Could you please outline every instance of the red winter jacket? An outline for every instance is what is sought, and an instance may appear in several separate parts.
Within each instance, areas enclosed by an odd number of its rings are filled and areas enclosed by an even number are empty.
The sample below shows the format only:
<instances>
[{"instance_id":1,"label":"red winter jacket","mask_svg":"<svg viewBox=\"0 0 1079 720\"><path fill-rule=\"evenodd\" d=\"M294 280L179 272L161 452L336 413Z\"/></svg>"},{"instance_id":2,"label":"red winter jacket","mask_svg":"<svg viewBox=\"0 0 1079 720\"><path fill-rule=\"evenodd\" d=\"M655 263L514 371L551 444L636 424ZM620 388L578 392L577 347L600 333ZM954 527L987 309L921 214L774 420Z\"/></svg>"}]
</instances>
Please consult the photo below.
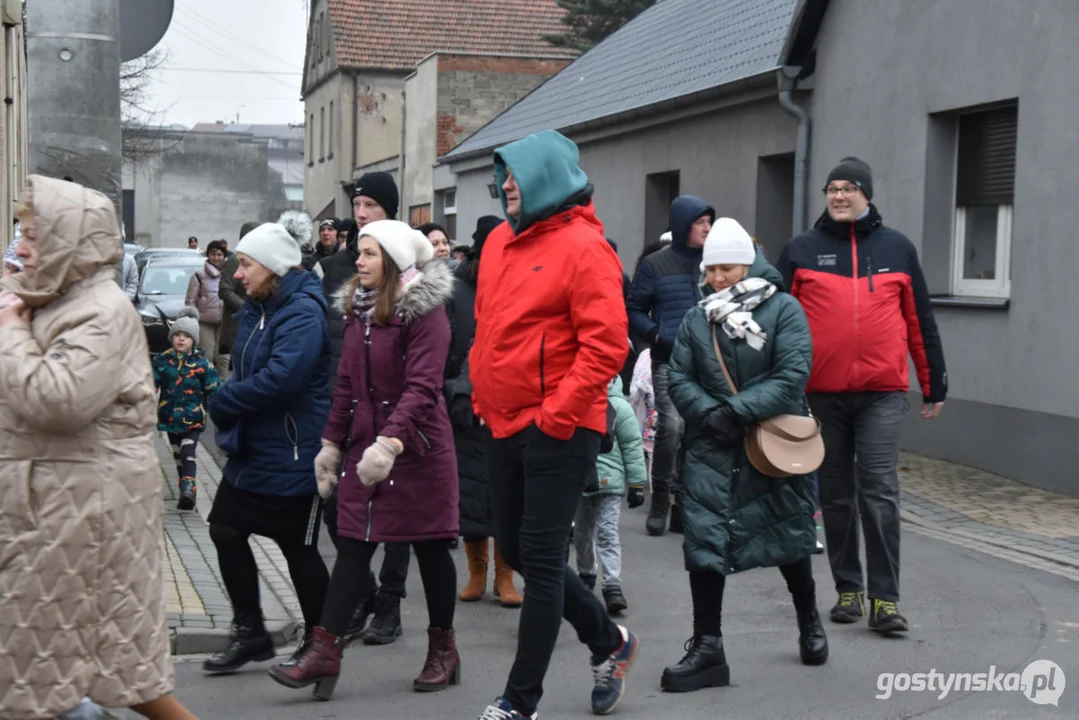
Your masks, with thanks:
<instances>
[{"instance_id":1,"label":"red winter jacket","mask_svg":"<svg viewBox=\"0 0 1079 720\"><path fill-rule=\"evenodd\" d=\"M474 408L497 439L513 436L534 422L547 436L568 440L578 427L606 432L607 384L622 368L628 353L628 322L623 298L621 262L605 240L603 228L590 203L561 211L516 235L508 222L492 230L483 248L475 305L476 335L470 358Z\"/></svg>"}]
</instances>

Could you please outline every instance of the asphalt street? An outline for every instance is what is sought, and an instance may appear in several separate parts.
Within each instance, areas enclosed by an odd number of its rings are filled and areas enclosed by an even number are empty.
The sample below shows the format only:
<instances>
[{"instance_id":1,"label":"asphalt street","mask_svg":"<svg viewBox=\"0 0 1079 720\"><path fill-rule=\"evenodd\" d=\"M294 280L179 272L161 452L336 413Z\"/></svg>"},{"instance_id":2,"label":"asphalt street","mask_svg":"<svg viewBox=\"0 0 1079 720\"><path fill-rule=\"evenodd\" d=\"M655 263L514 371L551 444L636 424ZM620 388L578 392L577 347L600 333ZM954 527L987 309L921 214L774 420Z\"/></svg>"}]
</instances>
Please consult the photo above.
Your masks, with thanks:
<instances>
[{"instance_id":1,"label":"asphalt street","mask_svg":"<svg viewBox=\"0 0 1079 720\"><path fill-rule=\"evenodd\" d=\"M903 544L903 611L913 624L909 635L885 639L861 625L838 626L826 621L832 657L824 668L803 667L797 658L797 623L779 570L763 569L736 576L728 582L723 627L733 686L682 695L664 694L658 687L663 667L678 660L691 630L691 607L679 536L646 537L643 509L623 512L624 587L631 608L623 621L642 637L642 650L629 678L630 691L616 717L673 720L696 718L810 719L897 718L966 719L1079 717L1079 583L905 530ZM456 625L463 664L463 684L432 696L413 692L410 684L424 661L426 614L418 573L413 562L403 611L404 637L386 648L355 646L345 654L343 674L333 702L313 702L309 690L293 691L274 684L266 675L267 664L253 665L234 676L207 678L200 671L201 658L177 658L177 696L203 720L241 720L446 718L471 720L502 690L515 647L518 611L500 608L490 596L480 603L458 604ZM880 680L881 673L943 673L1021 673L1030 662L1042 659L1054 661L1061 670L1050 679L1057 692L1066 681L1058 706L1034 703L1018 691L954 689L947 693L905 690L906 678ZM592 681L587 654L568 625L563 624L539 714L545 720L591 718L588 699ZM814 560L820 608L824 614L835 600L824 555ZM455 553L462 584L466 575L463 549ZM896 688L886 700L874 697L890 684ZM1035 694L1043 702L1054 694L1051 689ZM328 560L333 551L322 537Z\"/></svg>"}]
</instances>

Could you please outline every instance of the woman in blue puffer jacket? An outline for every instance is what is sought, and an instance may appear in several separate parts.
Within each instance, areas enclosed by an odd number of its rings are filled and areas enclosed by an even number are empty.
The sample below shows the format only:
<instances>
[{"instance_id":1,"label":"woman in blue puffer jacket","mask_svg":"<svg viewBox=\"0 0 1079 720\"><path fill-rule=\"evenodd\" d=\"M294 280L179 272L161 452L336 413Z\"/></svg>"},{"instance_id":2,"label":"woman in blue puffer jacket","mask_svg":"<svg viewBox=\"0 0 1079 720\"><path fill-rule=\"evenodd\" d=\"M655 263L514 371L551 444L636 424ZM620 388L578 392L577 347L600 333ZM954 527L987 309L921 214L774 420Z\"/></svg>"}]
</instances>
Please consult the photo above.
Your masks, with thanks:
<instances>
[{"instance_id":1,"label":"woman in blue puffer jacket","mask_svg":"<svg viewBox=\"0 0 1079 720\"><path fill-rule=\"evenodd\" d=\"M275 649L262 619L256 563L248 542L251 534L274 539L285 556L307 629L317 626L328 583L328 572L316 545L322 507L314 474L314 459L321 448L321 433L329 411L330 340L326 320L327 305L318 278L303 269L300 245L283 225L268 222L249 232L235 248L240 263L234 277L244 285L247 299L239 314L238 329L232 355L233 375L211 400L208 411L217 429L218 445L229 455L209 519L223 580L233 608L234 621L228 649L203 663L207 673L231 673L250 661L271 660Z\"/></svg>"}]
</instances>

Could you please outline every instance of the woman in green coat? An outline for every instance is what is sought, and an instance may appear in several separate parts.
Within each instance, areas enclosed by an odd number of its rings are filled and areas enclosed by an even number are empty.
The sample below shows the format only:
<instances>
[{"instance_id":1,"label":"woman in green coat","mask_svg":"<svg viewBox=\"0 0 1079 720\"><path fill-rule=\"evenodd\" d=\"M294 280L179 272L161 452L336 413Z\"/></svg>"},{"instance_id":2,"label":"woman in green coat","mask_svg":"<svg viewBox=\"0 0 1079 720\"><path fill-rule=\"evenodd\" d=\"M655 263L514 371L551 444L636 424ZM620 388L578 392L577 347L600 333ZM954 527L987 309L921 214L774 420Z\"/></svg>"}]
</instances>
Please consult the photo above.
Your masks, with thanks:
<instances>
[{"instance_id":1,"label":"woman in green coat","mask_svg":"<svg viewBox=\"0 0 1079 720\"><path fill-rule=\"evenodd\" d=\"M684 692L730 684L721 631L721 607L727 575L759 567L779 567L793 597L798 622L801 661L808 665L821 665L828 659L827 639L817 611L811 557L815 547L815 490L809 474L780 479L764 476L751 466L742 447L748 426L781 414L807 414L804 390L810 374L812 345L807 319L798 301L783 291L781 276L757 251L750 235L734 220L722 217L713 225L702 251L706 298L684 316L670 360L670 397L686 423L684 479L684 552L694 606L694 631L683 660L664 670L661 685L667 691ZM733 394L714 352L713 330L725 363L739 392Z\"/></svg>"}]
</instances>

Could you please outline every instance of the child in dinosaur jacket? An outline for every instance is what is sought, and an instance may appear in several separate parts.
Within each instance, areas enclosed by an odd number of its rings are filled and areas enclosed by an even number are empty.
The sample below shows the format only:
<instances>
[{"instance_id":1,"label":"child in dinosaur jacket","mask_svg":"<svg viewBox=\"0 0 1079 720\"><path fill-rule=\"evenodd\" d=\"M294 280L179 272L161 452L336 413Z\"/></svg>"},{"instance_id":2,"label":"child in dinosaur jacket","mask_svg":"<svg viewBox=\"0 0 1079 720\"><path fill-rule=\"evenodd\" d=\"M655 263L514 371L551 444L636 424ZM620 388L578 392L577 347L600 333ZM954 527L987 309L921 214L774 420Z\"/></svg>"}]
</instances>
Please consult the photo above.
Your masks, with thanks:
<instances>
[{"instance_id":1,"label":"child in dinosaur jacket","mask_svg":"<svg viewBox=\"0 0 1079 720\"><path fill-rule=\"evenodd\" d=\"M619 522L622 499L628 493L630 508L637 507L644 503L644 487L647 477L641 430L634 409L624 397L621 377L615 376L608 385L609 402L615 411L613 447L609 452L599 455L596 465L598 490L585 492L576 515L573 535L579 575L587 587L594 589L597 579L597 560L603 571L602 592L609 614L619 614L628 608L621 584L621 545L619 533Z\"/></svg>"},{"instance_id":2,"label":"child in dinosaur jacket","mask_svg":"<svg viewBox=\"0 0 1079 720\"><path fill-rule=\"evenodd\" d=\"M168 337L172 348L154 357L152 364L155 385L159 392L158 429L167 433L178 472L180 497L177 506L181 511L195 508L196 492L196 451L198 439L205 427L207 414L206 407L210 397L220 386L219 375L198 346L199 334L199 317L196 308L185 307L171 326Z\"/></svg>"}]
</instances>

